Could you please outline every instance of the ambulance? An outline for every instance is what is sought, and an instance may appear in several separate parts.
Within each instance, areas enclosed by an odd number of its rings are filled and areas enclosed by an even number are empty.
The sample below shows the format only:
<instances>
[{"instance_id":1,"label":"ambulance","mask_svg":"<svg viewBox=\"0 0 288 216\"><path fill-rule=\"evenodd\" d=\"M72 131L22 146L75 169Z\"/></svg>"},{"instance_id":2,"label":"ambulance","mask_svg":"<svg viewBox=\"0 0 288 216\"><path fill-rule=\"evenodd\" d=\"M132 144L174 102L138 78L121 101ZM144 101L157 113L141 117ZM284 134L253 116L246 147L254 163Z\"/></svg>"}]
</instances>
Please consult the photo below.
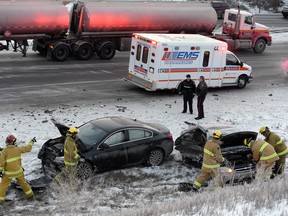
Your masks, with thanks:
<instances>
[{"instance_id":1,"label":"ambulance","mask_svg":"<svg viewBox=\"0 0 288 216\"><path fill-rule=\"evenodd\" d=\"M180 82L184 80L188 73L197 84L200 76L204 76L207 84L211 88L215 87L236 86L243 89L252 79L252 67L239 60L238 56L227 50L227 43L206 36L195 34L150 34L134 33L132 37L128 74L125 80L149 91L169 89L177 89Z\"/></svg>"}]
</instances>

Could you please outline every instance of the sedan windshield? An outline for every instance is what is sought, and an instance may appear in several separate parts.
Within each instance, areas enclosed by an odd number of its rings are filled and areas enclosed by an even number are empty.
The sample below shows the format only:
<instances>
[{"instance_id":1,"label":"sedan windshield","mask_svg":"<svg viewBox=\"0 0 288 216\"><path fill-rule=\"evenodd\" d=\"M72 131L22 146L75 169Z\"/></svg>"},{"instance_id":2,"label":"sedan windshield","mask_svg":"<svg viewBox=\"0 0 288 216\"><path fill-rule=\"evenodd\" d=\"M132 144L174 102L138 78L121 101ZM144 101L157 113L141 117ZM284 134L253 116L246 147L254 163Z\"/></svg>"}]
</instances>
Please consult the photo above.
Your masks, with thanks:
<instances>
[{"instance_id":1,"label":"sedan windshield","mask_svg":"<svg viewBox=\"0 0 288 216\"><path fill-rule=\"evenodd\" d=\"M79 128L79 132L77 135L77 136L85 145L92 146L96 144L98 144L102 141L104 137L106 137L108 133L104 130L93 124L89 122L90 123L88 123L84 125Z\"/></svg>"}]
</instances>

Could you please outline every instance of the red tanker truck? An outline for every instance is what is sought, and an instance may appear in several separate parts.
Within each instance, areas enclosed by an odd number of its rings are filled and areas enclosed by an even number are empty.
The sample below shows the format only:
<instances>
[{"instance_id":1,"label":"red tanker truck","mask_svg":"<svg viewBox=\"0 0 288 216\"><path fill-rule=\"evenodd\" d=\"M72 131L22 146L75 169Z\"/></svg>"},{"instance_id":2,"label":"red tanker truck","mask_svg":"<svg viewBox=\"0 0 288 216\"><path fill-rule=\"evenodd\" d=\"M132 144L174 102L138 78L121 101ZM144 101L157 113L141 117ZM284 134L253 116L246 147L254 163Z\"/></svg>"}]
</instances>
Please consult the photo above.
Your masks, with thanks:
<instances>
[{"instance_id":1,"label":"red tanker truck","mask_svg":"<svg viewBox=\"0 0 288 216\"><path fill-rule=\"evenodd\" d=\"M230 48L253 48L256 53L260 53L264 51L267 45L271 45L271 38L268 27L255 23L253 14L235 10L226 10L223 23L223 30L222 34L212 34L217 24L217 15L215 11L209 4L188 2L84 2L78 2L69 3L65 7L62 3L52 2L0 2L0 41L6 41L6 44L0 42L0 50L8 49L9 45L13 47L14 51L20 50L25 57L28 44L27 40L33 39L33 50L41 53L58 61L65 61L71 54L82 60L88 60L95 51L101 59L110 59L114 57L116 50L121 51L126 51L130 50L131 35L135 32L164 33L183 33L192 34L196 33L213 37L220 40L227 42Z\"/></svg>"}]
</instances>

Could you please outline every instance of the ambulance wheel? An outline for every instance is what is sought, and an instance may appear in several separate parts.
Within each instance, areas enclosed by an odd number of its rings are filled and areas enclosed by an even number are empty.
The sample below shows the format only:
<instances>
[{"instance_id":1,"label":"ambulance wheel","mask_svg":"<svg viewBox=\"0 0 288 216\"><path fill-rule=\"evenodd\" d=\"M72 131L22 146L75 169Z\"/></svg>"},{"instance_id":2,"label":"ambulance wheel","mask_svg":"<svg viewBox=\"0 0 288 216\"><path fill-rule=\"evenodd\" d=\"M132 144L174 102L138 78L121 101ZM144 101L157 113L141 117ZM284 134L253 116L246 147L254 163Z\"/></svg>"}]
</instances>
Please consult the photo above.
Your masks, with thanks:
<instances>
[{"instance_id":1,"label":"ambulance wheel","mask_svg":"<svg viewBox=\"0 0 288 216\"><path fill-rule=\"evenodd\" d=\"M264 39L258 39L256 42L254 47L253 50L255 53L259 53L259 54L263 52L264 51L266 47L266 43Z\"/></svg>"},{"instance_id":2,"label":"ambulance wheel","mask_svg":"<svg viewBox=\"0 0 288 216\"><path fill-rule=\"evenodd\" d=\"M242 75L242 77L241 75L238 79L237 87L240 89L242 89L246 86L247 82L247 77Z\"/></svg>"}]
</instances>

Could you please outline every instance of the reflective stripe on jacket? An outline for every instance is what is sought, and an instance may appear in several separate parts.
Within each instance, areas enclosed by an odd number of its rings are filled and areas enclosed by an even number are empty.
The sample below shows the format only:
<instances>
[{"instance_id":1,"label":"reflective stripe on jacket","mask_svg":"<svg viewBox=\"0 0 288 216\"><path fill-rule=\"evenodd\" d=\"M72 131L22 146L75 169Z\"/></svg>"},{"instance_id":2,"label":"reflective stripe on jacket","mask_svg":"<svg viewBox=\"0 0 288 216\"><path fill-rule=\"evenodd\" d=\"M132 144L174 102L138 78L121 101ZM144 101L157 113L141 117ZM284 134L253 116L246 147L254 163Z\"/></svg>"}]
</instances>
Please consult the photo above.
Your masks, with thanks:
<instances>
[{"instance_id":1,"label":"reflective stripe on jacket","mask_svg":"<svg viewBox=\"0 0 288 216\"><path fill-rule=\"evenodd\" d=\"M203 158L202 168L213 169L218 168L220 167L220 163L224 161L224 159L221 153L221 151L218 140L213 139L208 141L207 141L204 147L204 151Z\"/></svg>"},{"instance_id":2,"label":"reflective stripe on jacket","mask_svg":"<svg viewBox=\"0 0 288 216\"><path fill-rule=\"evenodd\" d=\"M267 138L264 140L273 146L275 150L278 155L279 156L288 155L288 149L285 143L283 138L280 137L280 136L273 132L269 132Z\"/></svg>"},{"instance_id":3,"label":"reflective stripe on jacket","mask_svg":"<svg viewBox=\"0 0 288 216\"><path fill-rule=\"evenodd\" d=\"M67 136L67 137L64 144L64 164L67 166L76 166L78 161L78 159L80 156L78 154L78 150L75 141L71 136Z\"/></svg>"},{"instance_id":4,"label":"reflective stripe on jacket","mask_svg":"<svg viewBox=\"0 0 288 216\"><path fill-rule=\"evenodd\" d=\"M31 141L30 141L27 146L21 147L19 147L15 145L7 145L7 147L6 148L2 150L0 157L0 168L2 168L2 172L4 172L9 178L13 178L21 176L23 173L22 165L21 160L21 154L24 153L30 152L34 143Z\"/></svg>"},{"instance_id":5,"label":"reflective stripe on jacket","mask_svg":"<svg viewBox=\"0 0 288 216\"><path fill-rule=\"evenodd\" d=\"M271 145L263 140L258 140L251 143L251 150L253 154L253 158L255 161L259 161L259 160L263 161L267 161L267 163L271 163L277 161L279 158L272 145Z\"/></svg>"}]
</instances>

